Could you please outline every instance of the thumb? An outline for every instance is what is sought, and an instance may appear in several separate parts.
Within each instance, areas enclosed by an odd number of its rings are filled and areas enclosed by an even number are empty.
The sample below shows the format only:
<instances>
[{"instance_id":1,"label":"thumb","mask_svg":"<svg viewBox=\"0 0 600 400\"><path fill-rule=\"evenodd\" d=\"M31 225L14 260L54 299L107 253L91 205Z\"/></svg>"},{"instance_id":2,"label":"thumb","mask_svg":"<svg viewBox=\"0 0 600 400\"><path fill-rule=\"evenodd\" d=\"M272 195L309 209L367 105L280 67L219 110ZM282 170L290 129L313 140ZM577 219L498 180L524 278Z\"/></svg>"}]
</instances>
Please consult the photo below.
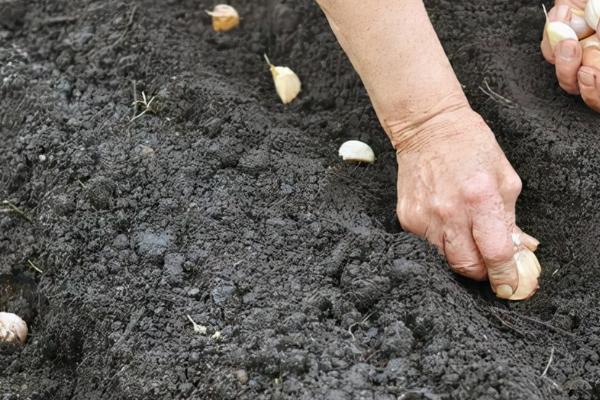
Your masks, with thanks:
<instances>
[{"instance_id":1,"label":"thumb","mask_svg":"<svg viewBox=\"0 0 600 400\"><path fill-rule=\"evenodd\" d=\"M513 226L509 223L511 219L507 217L502 198L494 196L476 205L472 215L473 237L486 266L490 283L494 291L498 297L506 299L512 296L518 286L518 276L516 262L514 258L515 250L512 238Z\"/></svg>"}]
</instances>

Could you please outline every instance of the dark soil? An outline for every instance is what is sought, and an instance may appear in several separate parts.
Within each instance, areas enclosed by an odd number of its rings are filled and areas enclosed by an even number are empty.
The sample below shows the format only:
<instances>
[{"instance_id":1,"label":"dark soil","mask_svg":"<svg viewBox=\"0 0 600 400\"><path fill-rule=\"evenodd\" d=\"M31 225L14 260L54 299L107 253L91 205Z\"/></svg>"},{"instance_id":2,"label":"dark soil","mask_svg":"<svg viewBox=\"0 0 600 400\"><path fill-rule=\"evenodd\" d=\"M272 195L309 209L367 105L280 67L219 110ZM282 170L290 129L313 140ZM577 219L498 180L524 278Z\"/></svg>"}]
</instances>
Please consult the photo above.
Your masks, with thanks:
<instances>
[{"instance_id":1,"label":"dark soil","mask_svg":"<svg viewBox=\"0 0 600 400\"><path fill-rule=\"evenodd\" d=\"M225 34L214 34L204 10L214 5L204 0L137 1L95 0L0 0L0 197L24 212L0 212L0 310L20 313L31 327L27 346L0 345L0 399L600 399L600 227L600 180L599 118L578 99L562 93L537 47L544 20L538 0L429 0L426 5L472 104L488 120L525 184L518 208L519 225L542 240L539 258L545 268L540 292L530 301L514 304L496 300L487 286L456 277L426 243L401 231L395 217L395 157L375 118L364 89L332 35L321 12L312 1L232 1L243 17L241 29ZM303 80L304 91L290 107L280 105L261 54L266 52L275 63L291 66ZM340 163L337 147L348 138L372 143L379 161L365 168ZM134 92L156 97L154 111L132 122ZM206 335L195 332L187 316L208 329ZM482 93L486 86L510 101Z\"/></svg>"}]
</instances>

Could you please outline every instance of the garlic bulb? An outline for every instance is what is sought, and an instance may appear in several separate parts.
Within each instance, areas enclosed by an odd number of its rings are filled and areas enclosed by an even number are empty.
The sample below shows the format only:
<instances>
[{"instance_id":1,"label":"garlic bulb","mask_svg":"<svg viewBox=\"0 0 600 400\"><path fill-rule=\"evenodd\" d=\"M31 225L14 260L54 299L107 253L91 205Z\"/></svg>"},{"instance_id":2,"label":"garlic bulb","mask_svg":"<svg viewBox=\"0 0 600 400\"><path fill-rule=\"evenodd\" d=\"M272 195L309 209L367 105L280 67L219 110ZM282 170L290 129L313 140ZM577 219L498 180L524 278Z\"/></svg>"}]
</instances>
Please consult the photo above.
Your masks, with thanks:
<instances>
[{"instance_id":1,"label":"garlic bulb","mask_svg":"<svg viewBox=\"0 0 600 400\"><path fill-rule=\"evenodd\" d=\"M18 316L12 313L0 312L0 342L9 342L25 344L27 339L28 331L27 324Z\"/></svg>"},{"instance_id":2,"label":"garlic bulb","mask_svg":"<svg viewBox=\"0 0 600 400\"><path fill-rule=\"evenodd\" d=\"M288 104L296 98L301 90L301 82L297 75L288 67L274 66L270 61L266 55L264 55L266 61L270 68L273 78L277 94L278 94L283 104Z\"/></svg>"},{"instance_id":3,"label":"garlic bulb","mask_svg":"<svg viewBox=\"0 0 600 400\"><path fill-rule=\"evenodd\" d=\"M369 145L360 141L354 140L350 140L342 144L339 149L339 154L345 161L349 161L371 163L375 162L375 155L373 151Z\"/></svg>"},{"instance_id":4,"label":"garlic bulb","mask_svg":"<svg viewBox=\"0 0 600 400\"><path fill-rule=\"evenodd\" d=\"M584 12L578 9L572 8L571 11L572 15L571 19L569 23L570 27L574 30L580 40L588 37L594 33L594 29L591 28L587 23L585 19Z\"/></svg>"},{"instance_id":5,"label":"garlic bulb","mask_svg":"<svg viewBox=\"0 0 600 400\"><path fill-rule=\"evenodd\" d=\"M597 30L600 17L600 0L588 0L586 5L585 12L584 16L587 23L593 30Z\"/></svg>"},{"instance_id":6,"label":"garlic bulb","mask_svg":"<svg viewBox=\"0 0 600 400\"><path fill-rule=\"evenodd\" d=\"M547 22L546 27L546 31L548 36L549 44L553 50L559 42L566 40L579 40L576 32L567 24L558 20L553 22Z\"/></svg>"},{"instance_id":7,"label":"garlic bulb","mask_svg":"<svg viewBox=\"0 0 600 400\"><path fill-rule=\"evenodd\" d=\"M212 17L212 26L214 31L219 32L226 32L231 30L239 26L240 17L236 9L231 6L223 4L218 4L220 5L216 5L212 11L206 11L206 13Z\"/></svg>"},{"instance_id":8,"label":"garlic bulb","mask_svg":"<svg viewBox=\"0 0 600 400\"><path fill-rule=\"evenodd\" d=\"M509 299L510 300L524 300L530 298L537 290L539 288L538 279L541 273L541 266L534 253L527 249L523 249L516 253L514 257L516 262L519 280L517 289Z\"/></svg>"}]
</instances>

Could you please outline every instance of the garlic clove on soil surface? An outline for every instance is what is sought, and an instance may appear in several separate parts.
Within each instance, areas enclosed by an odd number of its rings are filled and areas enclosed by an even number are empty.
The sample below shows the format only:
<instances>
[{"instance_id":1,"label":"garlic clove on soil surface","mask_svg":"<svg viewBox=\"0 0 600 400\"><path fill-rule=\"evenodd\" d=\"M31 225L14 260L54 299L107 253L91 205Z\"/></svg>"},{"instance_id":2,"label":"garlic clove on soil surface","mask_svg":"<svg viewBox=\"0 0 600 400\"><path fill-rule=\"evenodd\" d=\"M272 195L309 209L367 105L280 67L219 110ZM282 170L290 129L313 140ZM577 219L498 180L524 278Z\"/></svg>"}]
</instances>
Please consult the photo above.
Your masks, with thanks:
<instances>
[{"instance_id":1,"label":"garlic clove on soil surface","mask_svg":"<svg viewBox=\"0 0 600 400\"><path fill-rule=\"evenodd\" d=\"M27 325L24 320L15 314L4 312L0 312L0 342L8 342L24 344L27 340L28 330Z\"/></svg>"},{"instance_id":2,"label":"garlic clove on soil surface","mask_svg":"<svg viewBox=\"0 0 600 400\"><path fill-rule=\"evenodd\" d=\"M276 66L271 63L268 57L264 55L266 61L270 68L277 94L278 94L283 104L287 104L293 101L297 97L301 90L301 82L297 75L288 67Z\"/></svg>"},{"instance_id":3,"label":"garlic clove on soil surface","mask_svg":"<svg viewBox=\"0 0 600 400\"><path fill-rule=\"evenodd\" d=\"M511 297L509 297L509 300L524 300L530 298L537 290L539 288L538 279L541 273L541 266L537 258L533 252L528 249L523 249L515 254L515 259L517 266L519 281L517 289Z\"/></svg>"},{"instance_id":4,"label":"garlic clove on soil surface","mask_svg":"<svg viewBox=\"0 0 600 400\"><path fill-rule=\"evenodd\" d=\"M588 0L585 10L584 16L587 23L593 30L597 29L600 18L600 0Z\"/></svg>"},{"instance_id":5,"label":"garlic clove on soil surface","mask_svg":"<svg viewBox=\"0 0 600 400\"><path fill-rule=\"evenodd\" d=\"M219 32L226 32L231 30L239 26L240 17L236 9L231 6L223 4L217 4L212 11L206 11L206 13L212 17L212 26L214 31Z\"/></svg>"},{"instance_id":6,"label":"garlic clove on soil surface","mask_svg":"<svg viewBox=\"0 0 600 400\"><path fill-rule=\"evenodd\" d=\"M373 151L370 146L363 142L355 140L351 140L343 143L340 147L338 153L342 157L344 161L372 163L375 161L375 155Z\"/></svg>"}]
</instances>

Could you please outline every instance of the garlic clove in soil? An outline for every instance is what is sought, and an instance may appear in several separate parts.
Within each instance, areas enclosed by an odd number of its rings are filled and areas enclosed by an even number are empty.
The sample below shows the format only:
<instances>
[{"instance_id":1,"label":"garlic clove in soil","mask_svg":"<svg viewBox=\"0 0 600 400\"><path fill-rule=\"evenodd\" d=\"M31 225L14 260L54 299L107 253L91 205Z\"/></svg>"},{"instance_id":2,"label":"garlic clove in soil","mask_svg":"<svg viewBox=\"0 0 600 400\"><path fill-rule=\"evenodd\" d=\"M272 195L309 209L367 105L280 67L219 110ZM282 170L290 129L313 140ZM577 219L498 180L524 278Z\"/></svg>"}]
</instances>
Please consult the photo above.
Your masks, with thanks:
<instances>
[{"instance_id":1,"label":"garlic clove in soil","mask_svg":"<svg viewBox=\"0 0 600 400\"><path fill-rule=\"evenodd\" d=\"M273 78L276 91L284 105L287 104L294 100L297 97L301 90L301 82L297 75L288 67L276 66L271 63L268 57L264 55L266 61L270 68Z\"/></svg>"},{"instance_id":2,"label":"garlic clove in soil","mask_svg":"<svg viewBox=\"0 0 600 400\"><path fill-rule=\"evenodd\" d=\"M212 11L206 11L206 13L212 17L212 26L214 31L219 32L226 32L231 30L239 26L240 18L238 13L236 9L231 6L223 4L217 4Z\"/></svg>"},{"instance_id":3,"label":"garlic clove in soil","mask_svg":"<svg viewBox=\"0 0 600 400\"><path fill-rule=\"evenodd\" d=\"M343 143L340 147L338 153L342 157L344 161L358 162L373 163L375 160L375 155L373 151L369 145L360 141L355 140L351 140Z\"/></svg>"},{"instance_id":4,"label":"garlic clove in soil","mask_svg":"<svg viewBox=\"0 0 600 400\"><path fill-rule=\"evenodd\" d=\"M537 290L539 288L538 279L541 273L541 266L537 258L533 252L528 249L523 249L515 254L515 259L517 267L519 282L517 289L511 297L509 297L509 300L524 300L530 298Z\"/></svg>"},{"instance_id":5,"label":"garlic clove in soil","mask_svg":"<svg viewBox=\"0 0 600 400\"><path fill-rule=\"evenodd\" d=\"M13 313L0 312L0 342L8 342L24 344L27 340L28 330L27 325L23 319Z\"/></svg>"},{"instance_id":6,"label":"garlic clove in soil","mask_svg":"<svg viewBox=\"0 0 600 400\"><path fill-rule=\"evenodd\" d=\"M600 18L600 0L588 0L585 10L584 16L587 23L592 30L597 30L598 25Z\"/></svg>"},{"instance_id":7,"label":"garlic clove in soil","mask_svg":"<svg viewBox=\"0 0 600 400\"><path fill-rule=\"evenodd\" d=\"M572 8L571 10L572 16L569 25L575 32L580 40L588 37L595 32L587 23L585 17L584 11L578 9Z\"/></svg>"},{"instance_id":8,"label":"garlic clove in soil","mask_svg":"<svg viewBox=\"0 0 600 400\"><path fill-rule=\"evenodd\" d=\"M554 50L557 44L565 40L574 40L578 41L579 39L575 31L567 24L558 20L553 22L547 22L545 30L546 29L550 46Z\"/></svg>"}]
</instances>

